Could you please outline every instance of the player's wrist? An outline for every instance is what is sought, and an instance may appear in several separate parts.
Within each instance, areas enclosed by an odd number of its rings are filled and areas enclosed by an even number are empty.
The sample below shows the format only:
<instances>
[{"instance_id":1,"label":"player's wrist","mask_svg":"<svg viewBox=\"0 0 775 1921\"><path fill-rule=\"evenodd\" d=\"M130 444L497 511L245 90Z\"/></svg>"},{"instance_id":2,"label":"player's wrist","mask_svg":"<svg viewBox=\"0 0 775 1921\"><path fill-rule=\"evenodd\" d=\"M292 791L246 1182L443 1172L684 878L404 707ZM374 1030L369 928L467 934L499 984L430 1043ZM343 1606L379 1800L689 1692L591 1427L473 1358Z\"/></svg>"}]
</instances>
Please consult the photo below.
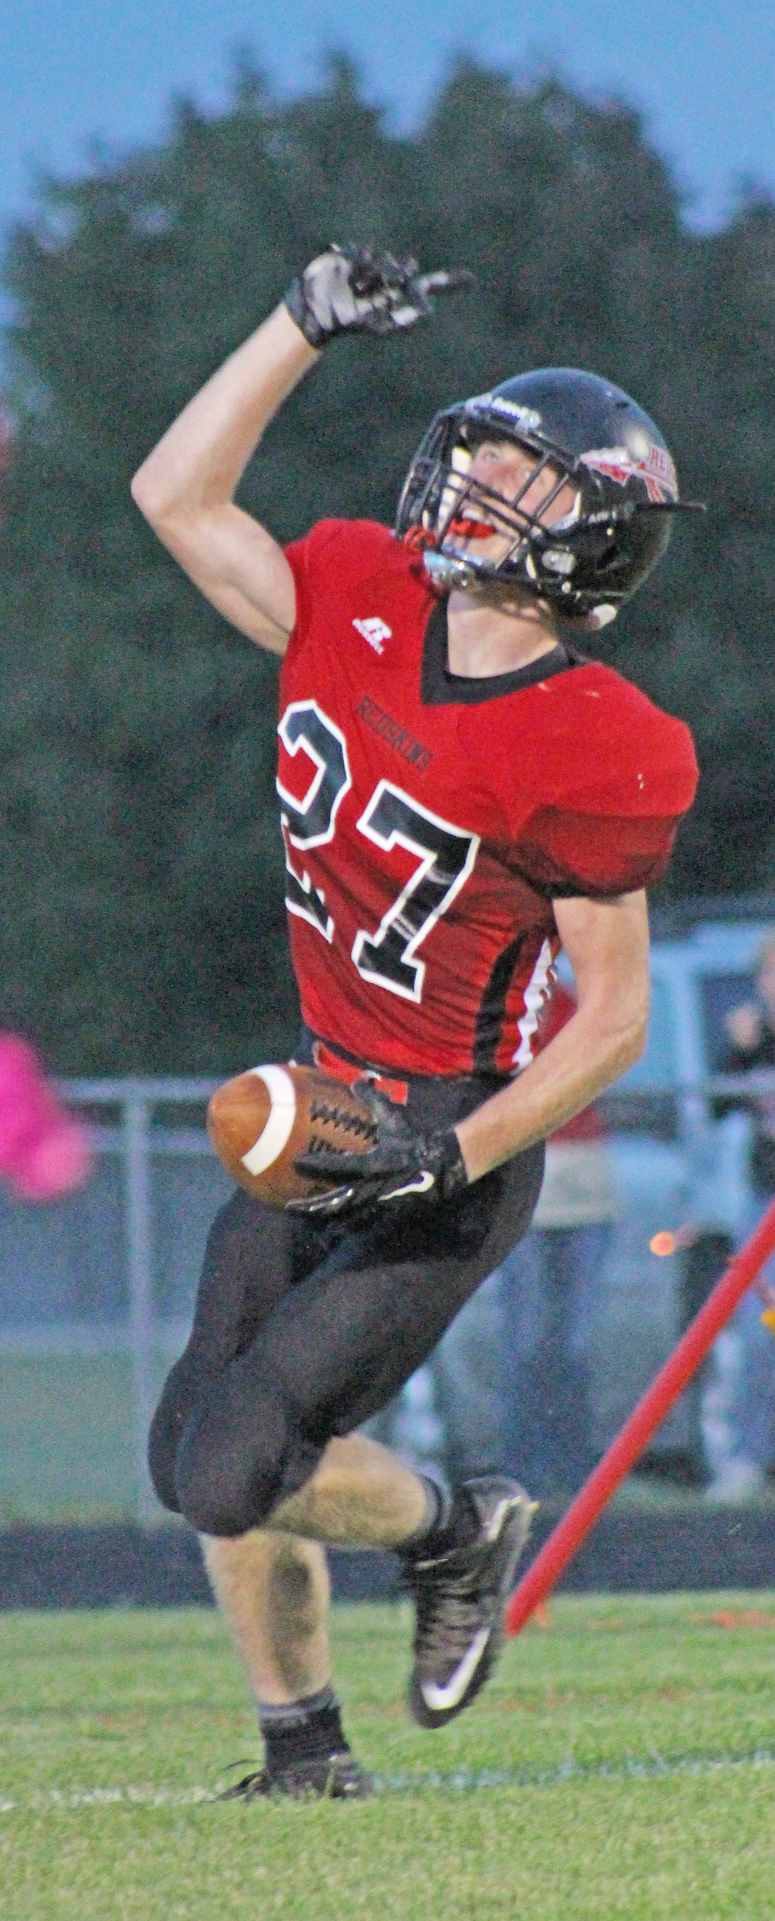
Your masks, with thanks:
<instances>
[{"instance_id":1,"label":"player's wrist","mask_svg":"<svg viewBox=\"0 0 775 1921\"><path fill-rule=\"evenodd\" d=\"M291 282L284 295L281 304L310 347L319 352L334 335L335 329L324 325L316 316L305 287L306 275L300 274Z\"/></svg>"},{"instance_id":2,"label":"player's wrist","mask_svg":"<svg viewBox=\"0 0 775 1921\"><path fill-rule=\"evenodd\" d=\"M494 1139L491 1128L482 1126L479 1117L481 1110L477 1109L458 1123L455 1132L468 1183L475 1183L510 1159L521 1150L522 1142L513 1146L502 1138L502 1132Z\"/></svg>"},{"instance_id":3,"label":"player's wrist","mask_svg":"<svg viewBox=\"0 0 775 1921\"><path fill-rule=\"evenodd\" d=\"M315 259L292 280L283 298L283 303L289 315L310 346L319 352L340 333L362 327L366 318L359 310L365 303L357 299L359 257L368 254L367 249L350 249L332 245Z\"/></svg>"},{"instance_id":4,"label":"player's wrist","mask_svg":"<svg viewBox=\"0 0 775 1921\"><path fill-rule=\"evenodd\" d=\"M434 1175L437 1197L445 1202L464 1190L469 1185L469 1178L458 1135L453 1127L434 1132L428 1139L424 1163Z\"/></svg>"}]
</instances>

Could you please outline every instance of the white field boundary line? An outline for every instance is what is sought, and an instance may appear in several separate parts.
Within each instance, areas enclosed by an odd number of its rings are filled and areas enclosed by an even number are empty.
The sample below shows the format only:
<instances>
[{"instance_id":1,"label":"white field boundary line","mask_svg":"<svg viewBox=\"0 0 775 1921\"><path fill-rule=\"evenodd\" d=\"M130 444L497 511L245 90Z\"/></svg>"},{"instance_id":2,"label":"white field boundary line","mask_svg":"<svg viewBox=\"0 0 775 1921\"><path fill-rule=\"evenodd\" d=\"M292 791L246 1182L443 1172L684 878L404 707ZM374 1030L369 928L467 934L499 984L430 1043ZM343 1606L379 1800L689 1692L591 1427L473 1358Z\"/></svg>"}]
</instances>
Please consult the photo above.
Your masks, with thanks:
<instances>
[{"instance_id":1,"label":"white field boundary line","mask_svg":"<svg viewBox=\"0 0 775 1921\"><path fill-rule=\"evenodd\" d=\"M200 1786L184 1789L130 1785L116 1788L68 1789L50 1789L36 1792L22 1799L0 1798L0 1814L28 1811L40 1812L121 1805L130 1806L166 1806L177 1807L214 1801L217 1797L214 1791Z\"/></svg>"},{"instance_id":2,"label":"white field boundary line","mask_svg":"<svg viewBox=\"0 0 775 1921\"><path fill-rule=\"evenodd\" d=\"M571 1756L557 1768L549 1770L514 1769L469 1771L461 1770L454 1773L430 1772L418 1775L375 1776L377 1793L403 1793L426 1789L466 1792L510 1786L529 1787L551 1787L600 1779L619 1781L691 1775L708 1776L722 1771L775 1766L775 1751L758 1749L742 1754L729 1756L691 1755L670 1760L654 1751L652 1758L646 1761L628 1759L622 1762L606 1762L590 1765L580 1764Z\"/></svg>"},{"instance_id":3,"label":"white field boundary line","mask_svg":"<svg viewBox=\"0 0 775 1921\"><path fill-rule=\"evenodd\" d=\"M759 1749L736 1755L688 1755L670 1760L655 1751L650 1759L583 1765L570 1757L557 1768L546 1770L514 1769L435 1771L375 1776L375 1792L380 1795L401 1794L432 1790L464 1793L505 1787L556 1786L599 1779L624 1781L682 1776L707 1776L727 1771L775 1767L775 1750ZM20 1800L0 1796L0 1814L29 1811L39 1813L118 1805L144 1807L180 1807L216 1803L224 1783L210 1789L200 1786L180 1789L139 1785L85 1789L53 1789L37 1792Z\"/></svg>"}]
</instances>

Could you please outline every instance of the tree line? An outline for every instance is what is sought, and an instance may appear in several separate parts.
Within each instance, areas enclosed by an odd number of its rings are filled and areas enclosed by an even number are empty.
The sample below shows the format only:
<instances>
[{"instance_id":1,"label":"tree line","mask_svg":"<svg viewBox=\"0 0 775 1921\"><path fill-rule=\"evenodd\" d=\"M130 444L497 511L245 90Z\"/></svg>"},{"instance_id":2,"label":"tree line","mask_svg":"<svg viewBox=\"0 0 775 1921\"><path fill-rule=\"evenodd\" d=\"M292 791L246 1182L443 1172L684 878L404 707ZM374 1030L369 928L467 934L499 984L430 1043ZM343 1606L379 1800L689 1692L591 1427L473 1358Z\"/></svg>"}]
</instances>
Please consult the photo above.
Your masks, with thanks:
<instances>
[{"instance_id":1,"label":"tree line","mask_svg":"<svg viewBox=\"0 0 775 1921\"><path fill-rule=\"evenodd\" d=\"M210 117L178 101L168 136L150 151L95 161L80 179L41 182L34 214L9 237L2 273L18 316L5 332L6 400L14 431L0 499L0 636L4 689L0 725L4 827L0 1021L37 1039L57 1072L232 1071L256 1051L283 1055L292 1044L296 1009L284 949L280 845L274 796L276 664L234 633L196 594L142 523L127 491L132 471L199 384L277 301L295 270L331 239L363 238L417 255L423 266L465 264L476 273L476 290L438 308L432 325L398 341L336 343L272 426L244 481L241 497L285 541L327 513L392 518L407 459L436 408L531 366L576 364L605 374L634 394L658 421L676 458L683 493L710 506L678 526L665 563L596 649L693 728L703 772L698 803L681 834L664 898L766 890L775 864L770 762L775 719L775 677L770 671L775 521L775 207L762 196L744 196L721 232L691 232L672 173L647 140L638 114L621 104L592 104L553 79L525 88L467 58L452 69L421 129L397 138L363 97L352 66L339 57L309 96L280 103L248 62L236 71L226 109Z\"/></svg>"}]
</instances>

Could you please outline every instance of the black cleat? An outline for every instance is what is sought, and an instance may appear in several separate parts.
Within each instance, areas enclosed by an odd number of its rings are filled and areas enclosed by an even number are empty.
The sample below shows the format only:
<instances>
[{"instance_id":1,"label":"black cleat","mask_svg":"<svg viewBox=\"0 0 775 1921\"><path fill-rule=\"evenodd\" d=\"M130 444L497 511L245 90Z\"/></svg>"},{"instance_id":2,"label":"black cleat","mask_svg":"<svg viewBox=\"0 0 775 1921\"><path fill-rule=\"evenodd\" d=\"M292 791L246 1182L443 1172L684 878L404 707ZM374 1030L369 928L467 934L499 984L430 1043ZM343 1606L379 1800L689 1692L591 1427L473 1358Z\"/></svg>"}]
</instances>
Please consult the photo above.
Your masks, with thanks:
<instances>
[{"instance_id":1,"label":"black cleat","mask_svg":"<svg viewBox=\"0 0 775 1921\"><path fill-rule=\"evenodd\" d=\"M409 1708L415 1720L424 1728L438 1728L459 1714L482 1688L500 1651L502 1614L511 1589L514 1570L529 1533L531 1517L536 1505L516 1481L497 1476L468 1480L455 1492L451 1526L468 1518L477 1531L468 1544L423 1560L421 1544L405 1561L405 1581L414 1596L416 1607L414 1666L409 1688Z\"/></svg>"},{"instance_id":2,"label":"black cleat","mask_svg":"<svg viewBox=\"0 0 775 1921\"><path fill-rule=\"evenodd\" d=\"M365 1798L373 1793L373 1778L348 1751L298 1761L272 1774L265 1769L249 1774L218 1796L218 1800L283 1797L298 1800L327 1798L346 1799Z\"/></svg>"}]
</instances>

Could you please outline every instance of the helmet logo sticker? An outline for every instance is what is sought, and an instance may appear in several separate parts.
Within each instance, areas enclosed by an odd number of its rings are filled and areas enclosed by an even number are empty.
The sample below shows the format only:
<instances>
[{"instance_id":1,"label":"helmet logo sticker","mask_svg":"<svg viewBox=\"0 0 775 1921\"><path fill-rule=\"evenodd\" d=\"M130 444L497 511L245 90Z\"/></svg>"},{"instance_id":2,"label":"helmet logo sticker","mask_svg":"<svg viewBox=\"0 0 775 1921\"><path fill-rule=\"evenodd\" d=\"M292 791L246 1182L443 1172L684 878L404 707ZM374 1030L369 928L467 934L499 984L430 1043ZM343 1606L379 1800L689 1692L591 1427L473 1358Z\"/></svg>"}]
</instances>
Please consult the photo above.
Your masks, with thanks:
<instances>
[{"instance_id":1,"label":"helmet logo sticker","mask_svg":"<svg viewBox=\"0 0 775 1921\"><path fill-rule=\"evenodd\" d=\"M581 464L623 486L633 477L643 479L650 500L655 503L678 499L677 477L673 461L667 450L650 443L646 454L638 459L624 446L613 447L587 451L580 456Z\"/></svg>"}]
</instances>

